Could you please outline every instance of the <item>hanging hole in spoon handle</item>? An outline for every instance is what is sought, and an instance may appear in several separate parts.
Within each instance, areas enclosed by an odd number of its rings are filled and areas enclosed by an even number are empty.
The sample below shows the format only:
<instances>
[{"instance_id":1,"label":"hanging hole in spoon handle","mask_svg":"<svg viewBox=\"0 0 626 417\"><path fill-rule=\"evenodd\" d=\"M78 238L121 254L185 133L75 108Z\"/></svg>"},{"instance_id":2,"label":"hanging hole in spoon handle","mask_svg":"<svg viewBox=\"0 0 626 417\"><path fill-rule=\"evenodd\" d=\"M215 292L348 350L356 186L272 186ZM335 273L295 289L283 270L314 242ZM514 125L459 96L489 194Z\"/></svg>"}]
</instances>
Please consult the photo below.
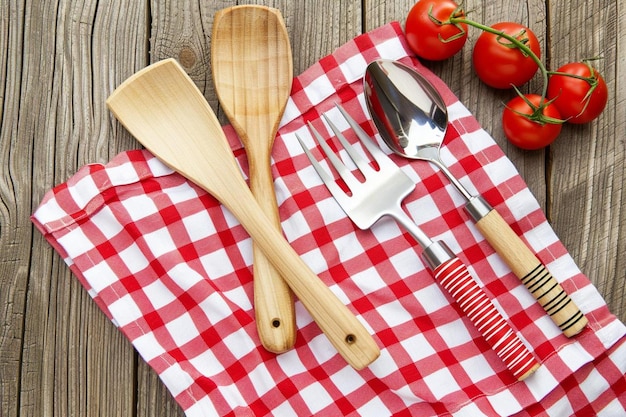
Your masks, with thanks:
<instances>
[{"instance_id":1,"label":"hanging hole in spoon handle","mask_svg":"<svg viewBox=\"0 0 626 417\"><path fill-rule=\"evenodd\" d=\"M587 319L567 293L548 270L504 220L496 210L493 209L476 221L476 225L479 230L514 273L523 283L554 322L567 337L572 337L581 332L588 323Z\"/></svg>"}]
</instances>

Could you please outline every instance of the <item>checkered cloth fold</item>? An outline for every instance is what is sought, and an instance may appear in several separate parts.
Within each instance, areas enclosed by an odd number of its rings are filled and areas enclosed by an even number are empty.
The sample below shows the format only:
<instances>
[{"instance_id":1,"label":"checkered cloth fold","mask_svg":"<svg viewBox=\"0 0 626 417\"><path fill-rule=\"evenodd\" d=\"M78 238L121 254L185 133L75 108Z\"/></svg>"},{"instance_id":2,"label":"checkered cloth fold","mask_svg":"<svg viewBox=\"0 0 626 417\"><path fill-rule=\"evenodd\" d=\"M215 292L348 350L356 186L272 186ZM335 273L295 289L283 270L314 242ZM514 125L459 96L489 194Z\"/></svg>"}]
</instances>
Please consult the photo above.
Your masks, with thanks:
<instances>
[{"instance_id":1,"label":"checkered cloth fold","mask_svg":"<svg viewBox=\"0 0 626 417\"><path fill-rule=\"evenodd\" d=\"M105 165L87 165L64 184L48 192L31 220L63 258L98 305L132 343L146 362L155 370L188 416L227 415L361 415L365 416L416 415L492 416L497 415L621 415L626 405L626 361L625 326L611 314L601 296L576 265L547 222L539 206L511 162L447 86L409 54L400 25L396 21L354 39L297 76L273 151L273 171L284 235L305 261L365 324L381 348L381 357L363 371L355 371L339 356L298 301L296 305L298 333L295 349L278 356L263 350L256 333L252 302L252 242L234 217L208 194L142 150L123 152ZM520 383L515 379L422 263L414 241L390 219L382 219L369 231L358 230L330 195L311 166L295 137L296 132L314 146L305 122L310 121L328 137L332 136L320 119L321 112L334 112L334 103L341 103L369 134L376 133L365 112L361 79L367 62L380 57L399 60L416 68L437 86L448 106L452 129L441 152L443 160L466 187L484 196L536 253L589 319L589 327L572 339L565 338L524 287L489 246L463 210L464 200L432 164L390 156L418 185L405 202L405 209L431 238L445 241L465 262L490 297L542 364L537 372ZM245 155L232 129L224 128L243 172L248 173Z\"/></svg>"}]
</instances>

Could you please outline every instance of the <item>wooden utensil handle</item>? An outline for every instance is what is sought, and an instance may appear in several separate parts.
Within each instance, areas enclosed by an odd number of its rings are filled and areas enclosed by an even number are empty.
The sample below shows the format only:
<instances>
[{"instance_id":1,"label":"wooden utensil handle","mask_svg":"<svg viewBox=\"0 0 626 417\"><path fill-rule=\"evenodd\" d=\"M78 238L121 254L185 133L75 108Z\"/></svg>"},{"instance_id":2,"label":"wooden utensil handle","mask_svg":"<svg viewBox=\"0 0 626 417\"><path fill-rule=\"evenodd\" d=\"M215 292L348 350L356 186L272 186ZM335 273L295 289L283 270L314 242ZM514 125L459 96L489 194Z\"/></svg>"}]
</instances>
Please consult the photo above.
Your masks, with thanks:
<instances>
[{"instance_id":1,"label":"wooden utensil handle","mask_svg":"<svg viewBox=\"0 0 626 417\"><path fill-rule=\"evenodd\" d=\"M574 302L552 275L504 220L495 209L476 222L477 227L500 256L508 265L515 275L519 278L549 315L553 321L563 332L567 337L571 337L579 333L588 323L587 319Z\"/></svg>"},{"instance_id":2,"label":"wooden utensil handle","mask_svg":"<svg viewBox=\"0 0 626 417\"><path fill-rule=\"evenodd\" d=\"M254 272L254 303L257 329L263 346L269 351L275 353L282 353L292 348L295 342L296 332L294 302L291 290L275 268L267 258L257 243L253 242ZM281 231L280 219L269 161L269 155L267 155L267 163L253 163L253 158L248 157L251 165L250 172L250 187L252 192L263 211L277 230Z\"/></svg>"},{"instance_id":3,"label":"wooden utensil handle","mask_svg":"<svg viewBox=\"0 0 626 417\"><path fill-rule=\"evenodd\" d=\"M263 212L243 178L217 118L199 90L192 80L175 60L169 59L151 65L130 77L107 99L107 104L113 113L142 144L163 162L214 196L236 217L272 263L276 267L338 352L356 369L363 369L381 354L375 341L365 328L349 310L303 261Z\"/></svg>"},{"instance_id":4,"label":"wooden utensil handle","mask_svg":"<svg viewBox=\"0 0 626 417\"><path fill-rule=\"evenodd\" d=\"M257 244L253 244L254 272L254 303L256 324L260 339L265 349L274 353L282 353L293 348L296 337L296 331L294 302L291 290Z\"/></svg>"},{"instance_id":5,"label":"wooden utensil handle","mask_svg":"<svg viewBox=\"0 0 626 417\"><path fill-rule=\"evenodd\" d=\"M476 282L460 259L456 257L439 265L434 271L435 278L445 288L476 327L491 347L517 379L521 381L530 375L538 368L539 364L517 335Z\"/></svg>"},{"instance_id":6,"label":"wooden utensil handle","mask_svg":"<svg viewBox=\"0 0 626 417\"><path fill-rule=\"evenodd\" d=\"M246 195L240 189L237 195L237 204L227 206L248 232L305 307L333 345L345 360L353 367L358 370L365 368L379 356L380 351L376 343L364 326L327 286L319 279L298 255L272 223L265 215L250 192L249 198L242 198Z\"/></svg>"},{"instance_id":7,"label":"wooden utensil handle","mask_svg":"<svg viewBox=\"0 0 626 417\"><path fill-rule=\"evenodd\" d=\"M223 109L244 144L250 167L251 190L264 212L273 222L277 230L281 230L270 167L270 152L292 86L293 68L289 36L280 11L276 9L258 5L242 5L221 9L214 17L211 47L211 64L215 89ZM257 328L261 342L266 349L275 353L281 353L293 347L296 333L293 299L290 289L256 244L253 246L254 266L254 303Z\"/></svg>"}]
</instances>

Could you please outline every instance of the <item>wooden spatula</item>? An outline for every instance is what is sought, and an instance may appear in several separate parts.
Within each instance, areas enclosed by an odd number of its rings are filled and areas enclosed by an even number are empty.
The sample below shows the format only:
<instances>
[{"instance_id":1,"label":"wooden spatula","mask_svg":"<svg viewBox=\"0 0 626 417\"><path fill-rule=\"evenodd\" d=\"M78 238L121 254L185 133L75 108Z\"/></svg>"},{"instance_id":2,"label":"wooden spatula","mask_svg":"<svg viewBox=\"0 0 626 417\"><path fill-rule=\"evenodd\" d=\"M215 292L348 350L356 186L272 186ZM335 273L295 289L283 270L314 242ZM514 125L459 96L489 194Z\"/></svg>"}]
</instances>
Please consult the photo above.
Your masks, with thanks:
<instances>
[{"instance_id":1,"label":"wooden spatula","mask_svg":"<svg viewBox=\"0 0 626 417\"><path fill-rule=\"evenodd\" d=\"M367 366L379 356L379 349L369 333L350 311L310 269L298 255L262 211L243 178L215 114L191 79L174 59L168 59L156 63L133 75L114 91L107 101L108 107L134 137L163 162L214 196L236 217L283 277L336 349L357 370Z\"/></svg>"},{"instance_id":2,"label":"wooden spatula","mask_svg":"<svg viewBox=\"0 0 626 417\"><path fill-rule=\"evenodd\" d=\"M243 5L220 10L215 14L211 42L211 66L217 95L224 111L244 144L249 165L250 189L266 215L271 219L277 230L281 230L279 213L274 190L270 159L275 136L291 90L293 67L288 34L280 10L258 5ZM293 298L288 286L265 256L256 243L253 247L254 265L254 302L257 328L261 342L268 351L279 353L291 349L295 342L296 331Z\"/></svg>"}]
</instances>

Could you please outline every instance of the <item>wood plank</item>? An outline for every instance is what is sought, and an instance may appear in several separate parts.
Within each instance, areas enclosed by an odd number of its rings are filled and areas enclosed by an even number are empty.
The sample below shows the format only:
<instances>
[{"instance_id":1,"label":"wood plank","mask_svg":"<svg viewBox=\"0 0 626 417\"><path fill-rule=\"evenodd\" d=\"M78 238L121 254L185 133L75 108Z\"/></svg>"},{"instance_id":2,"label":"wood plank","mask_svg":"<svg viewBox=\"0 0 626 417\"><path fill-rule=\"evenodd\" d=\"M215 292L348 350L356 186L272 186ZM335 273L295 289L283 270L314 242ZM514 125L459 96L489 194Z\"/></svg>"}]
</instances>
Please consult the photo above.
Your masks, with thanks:
<instances>
[{"instance_id":1,"label":"wood plank","mask_svg":"<svg viewBox=\"0 0 626 417\"><path fill-rule=\"evenodd\" d=\"M3 277L10 276L26 289L26 303L15 303L23 315L22 348L11 352L19 357L20 367L9 381L20 381L12 386L20 390L9 397L14 403L8 406L6 415L91 415L131 415L135 407L133 394L136 356L130 344L96 306L64 263L38 233L33 238L27 215L41 200L44 191L65 180L86 163L107 161L114 154L134 144L126 133L113 136L109 130L111 117L105 107L104 98L116 84L145 64L146 10L137 3L128 4L121 14L121 7L97 2L56 1L25 5L17 2L9 8L23 11L11 24L23 22L24 31L21 43L12 46L11 76L19 76L11 85L16 93L11 107L20 113L3 115L3 134L15 138L7 164L14 189L19 217L8 225L10 233L1 235L26 240L19 244L25 252L14 257L22 264ZM138 39L142 41L133 47L115 48L120 31L126 34L124 43ZM123 62L131 67L126 71L120 70L114 62ZM12 130L4 127L10 123L16 124Z\"/></svg>"},{"instance_id":2,"label":"wood plank","mask_svg":"<svg viewBox=\"0 0 626 417\"><path fill-rule=\"evenodd\" d=\"M137 405L136 416L146 416L165 417L184 416L183 410L176 402L171 394L166 387L161 381L155 371L147 365L144 361L140 360L138 364L137 373L137 389L135 401Z\"/></svg>"},{"instance_id":3,"label":"wood plank","mask_svg":"<svg viewBox=\"0 0 626 417\"><path fill-rule=\"evenodd\" d=\"M598 120L583 126L565 125L561 136L552 147L550 167L551 171L549 187L552 195L553 206L551 211L553 226L578 264L605 297L610 308L623 322L626 318L624 302L626 291L626 196L623 191L626 178L626 157L624 135L626 124L626 88L623 74L626 69L626 61L621 47L626 41L626 9L623 2L590 1L576 0L563 7L557 1L550 1L552 50L551 59L554 70L565 63L597 56L603 56L593 64L604 77L609 89L609 104Z\"/></svg>"},{"instance_id":4,"label":"wood plank","mask_svg":"<svg viewBox=\"0 0 626 417\"><path fill-rule=\"evenodd\" d=\"M29 268L29 248L32 235L28 221L22 214L23 206L30 207L30 180L22 169L22 161L29 161L28 150L20 152L15 148L19 139L16 135L20 99L22 56L21 50L24 27L24 4L13 4L3 1L0 5L0 209L0 322L0 358L0 415L10 417L18 416L19 410L20 386L14 382L20 380L23 335L25 315L27 283Z\"/></svg>"},{"instance_id":5,"label":"wood plank","mask_svg":"<svg viewBox=\"0 0 626 417\"><path fill-rule=\"evenodd\" d=\"M289 32L294 56L294 76L298 75L326 55L331 54L334 50L362 32L361 9L361 2L356 0L349 0L340 2L331 0L299 1L292 1L285 0L278 2L273 2L273 7L279 8L284 16L287 28ZM255 1L248 0L251 4Z\"/></svg>"}]
</instances>

